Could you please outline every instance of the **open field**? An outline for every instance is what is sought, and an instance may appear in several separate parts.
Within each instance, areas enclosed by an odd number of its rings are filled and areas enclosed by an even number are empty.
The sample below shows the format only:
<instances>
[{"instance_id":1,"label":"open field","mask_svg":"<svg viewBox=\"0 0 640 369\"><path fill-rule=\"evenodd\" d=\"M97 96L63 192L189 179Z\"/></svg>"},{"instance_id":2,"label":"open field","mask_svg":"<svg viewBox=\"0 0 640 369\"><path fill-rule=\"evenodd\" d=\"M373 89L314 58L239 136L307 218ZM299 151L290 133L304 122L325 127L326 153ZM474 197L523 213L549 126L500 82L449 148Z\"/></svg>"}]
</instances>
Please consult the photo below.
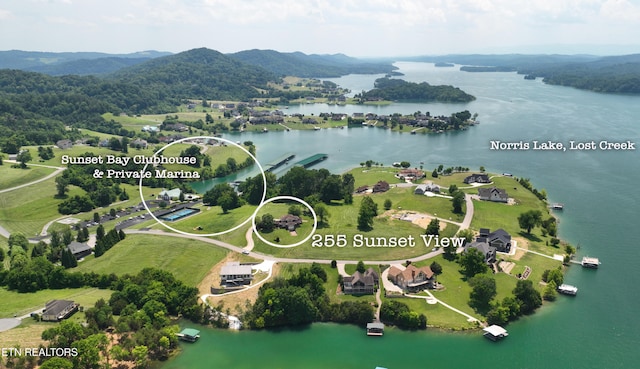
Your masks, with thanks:
<instances>
[{"instance_id":1,"label":"open field","mask_svg":"<svg viewBox=\"0 0 640 369\"><path fill-rule=\"evenodd\" d=\"M76 301L81 305L87 307L92 307L95 302L101 298L108 299L113 291L94 288L65 289L55 290L43 290L33 293L21 293L9 291L5 288L0 288L0 318L7 318L15 315L20 316L28 314L36 310L44 308L45 303L51 300L58 299L64 299Z\"/></svg>"},{"instance_id":2,"label":"open field","mask_svg":"<svg viewBox=\"0 0 640 369\"><path fill-rule=\"evenodd\" d=\"M11 163L6 162L0 166L0 190L10 188L38 180L54 172L56 169L30 165L25 169L11 167Z\"/></svg>"},{"instance_id":3,"label":"open field","mask_svg":"<svg viewBox=\"0 0 640 369\"><path fill-rule=\"evenodd\" d=\"M89 257L78 265L77 270L87 272L91 271L101 274L115 273L117 275L134 274L147 267L159 268L170 272L189 286L197 286L211 268L214 265L224 258L227 253L226 250L207 244L188 239L150 235L128 235L126 239L120 242L100 258Z\"/></svg>"},{"instance_id":4,"label":"open field","mask_svg":"<svg viewBox=\"0 0 640 369\"><path fill-rule=\"evenodd\" d=\"M225 215L220 206L209 206L199 205L194 207L202 210L198 213L172 222L167 220L165 223L173 228L186 232L197 234L207 234L223 232L233 228L241 224L251 217L256 208L255 206L245 205L238 208L229 210ZM155 229L166 229L160 224L152 226Z\"/></svg>"},{"instance_id":5,"label":"open field","mask_svg":"<svg viewBox=\"0 0 640 369\"><path fill-rule=\"evenodd\" d=\"M404 183L404 182L394 176L400 169L389 167L373 167L369 168L363 167L359 167L346 172L352 174L355 180L355 188L366 185L371 186L382 180L388 182L389 184Z\"/></svg>"}]
</instances>

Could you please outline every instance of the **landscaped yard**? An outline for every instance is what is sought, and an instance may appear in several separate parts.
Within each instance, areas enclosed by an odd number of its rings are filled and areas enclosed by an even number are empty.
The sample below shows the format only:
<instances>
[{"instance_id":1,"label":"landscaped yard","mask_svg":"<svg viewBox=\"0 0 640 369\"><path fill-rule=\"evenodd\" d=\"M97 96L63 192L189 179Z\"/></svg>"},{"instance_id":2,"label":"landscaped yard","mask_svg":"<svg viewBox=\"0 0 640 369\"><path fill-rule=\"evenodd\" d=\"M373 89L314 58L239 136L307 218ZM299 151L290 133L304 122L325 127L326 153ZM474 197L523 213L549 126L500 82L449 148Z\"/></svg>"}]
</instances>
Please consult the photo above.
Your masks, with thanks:
<instances>
[{"instance_id":1,"label":"landscaped yard","mask_svg":"<svg viewBox=\"0 0 640 369\"><path fill-rule=\"evenodd\" d=\"M149 267L159 268L173 273L177 278L189 286L197 286L211 268L214 265L224 258L228 251L213 245L192 240L174 237L165 237L157 235L128 235L126 239L120 242L101 257L96 259L92 256L80 263L76 270L86 272L92 271L101 274L115 273L116 275L135 274L144 268Z\"/></svg>"}]
</instances>

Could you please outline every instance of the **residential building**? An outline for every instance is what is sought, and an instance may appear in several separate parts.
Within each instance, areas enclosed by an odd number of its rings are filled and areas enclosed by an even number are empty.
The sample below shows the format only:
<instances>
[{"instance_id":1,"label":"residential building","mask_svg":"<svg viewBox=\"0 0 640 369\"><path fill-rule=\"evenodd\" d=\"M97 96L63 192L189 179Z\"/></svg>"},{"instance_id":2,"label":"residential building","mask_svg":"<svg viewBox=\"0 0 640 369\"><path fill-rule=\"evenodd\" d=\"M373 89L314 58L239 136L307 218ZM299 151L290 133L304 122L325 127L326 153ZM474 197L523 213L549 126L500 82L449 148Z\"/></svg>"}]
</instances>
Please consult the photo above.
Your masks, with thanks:
<instances>
[{"instance_id":1,"label":"residential building","mask_svg":"<svg viewBox=\"0 0 640 369\"><path fill-rule=\"evenodd\" d=\"M250 265L244 265L239 262L229 262L223 266L220 273L221 285L243 285L250 284L253 278L252 270Z\"/></svg>"},{"instance_id":2,"label":"residential building","mask_svg":"<svg viewBox=\"0 0 640 369\"><path fill-rule=\"evenodd\" d=\"M351 276L343 278L343 292L346 294L374 294L379 282L379 277L373 268L369 268L363 274L357 271Z\"/></svg>"},{"instance_id":3,"label":"residential building","mask_svg":"<svg viewBox=\"0 0 640 369\"><path fill-rule=\"evenodd\" d=\"M92 253L92 249L89 245L85 243L81 243L76 241L72 241L67 247L69 251L73 254L77 261L91 254Z\"/></svg>"},{"instance_id":4,"label":"residential building","mask_svg":"<svg viewBox=\"0 0 640 369\"><path fill-rule=\"evenodd\" d=\"M491 181L488 175L486 174L473 174L467 177L462 181L466 184L479 183L491 183Z\"/></svg>"},{"instance_id":5,"label":"residential building","mask_svg":"<svg viewBox=\"0 0 640 369\"><path fill-rule=\"evenodd\" d=\"M274 220L274 223L277 227L285 229L289 231L295 231L296 228L302 224L302 219L298 216L290 214L283 215L280 219Z\"/></svg>"},{"instance_id":6,"label":"residential building","mask_svg":"<svg viewBox=\"0 0 640 369\"><path fill-rule=\"evenodd\" d=\"M427 192L436 193L440 193L440 186L437 185L432 183L433 182L429 182L427 183L418 185L414 191L414 194L423 195Z\"/></svg>"},{"instance_id":7,"label":"residential building","mask_svg":"<svg viewBox=\"0 0 640 369\"><path fill-rule=\"evenodd\" d=\"M480 200L507 203L508 201L508 195L505 190L495 187L489 188L478 188L478 192Z\"/></svg>"},{"instance_id":8,"label":"residential building","mask_svg":"<svg viewBox=\"0 0 640 369\"><path fill-rule=\"evenodd\" d=\"M424 266L420 268L415 267L412 263L403 270L393 266L390 269L388 273L388 279L395 284L403 289L403 290L412 291L422 290L428 288L433 288L434 282L435 280L433 271L431 270L429 266Z\"/></svg>"},{"instance_id":9,"label":"residential building","mask_svg":"<svg viewBox=\"0 0 640 369\"><path fill-rule=\"evenodd\" d=\"M78 311L79 305L73 301L67 300L51 300L45 304L45 308L42 313L41 317L43 321L59 321L67 318L77 311Z\"/></svg>"},{"instance_id":10,"label":"residential building","mask_svg":"<svg viewBox=\"0 0 640 369\"><path fill-rule=\"evenodd\" d=\"M397 173L396 176L398 178L404 180L414 181L415 180L424 178L426 175L424 171L417 169L413 169L407 168L409 169L404 169Z\"/></svg>"},{"instance_id":11,"label":"residential building","mask_svg":"<svg viewBox=\"0 0 640 369\"><path fill-rule=\"evenodd\" d=\"M373 193L377 193L384 192L388 191L390 188L390 186L388 182L384 181L378 181L373 187Z\"/></svg>"},{"instance_id":12,"label":"residential building","mask_svg":"<svg viewBox=\"0 0 640 369\"><path fill-rule=\"evenodd\" d=\"M497 252L508 253L511 251L512 244L511 235L502 229L499 229L491 233L488 228L481 228L477 240L481 240L486 242L493 247L495 247Z\"/></svg>"}]
</instances>

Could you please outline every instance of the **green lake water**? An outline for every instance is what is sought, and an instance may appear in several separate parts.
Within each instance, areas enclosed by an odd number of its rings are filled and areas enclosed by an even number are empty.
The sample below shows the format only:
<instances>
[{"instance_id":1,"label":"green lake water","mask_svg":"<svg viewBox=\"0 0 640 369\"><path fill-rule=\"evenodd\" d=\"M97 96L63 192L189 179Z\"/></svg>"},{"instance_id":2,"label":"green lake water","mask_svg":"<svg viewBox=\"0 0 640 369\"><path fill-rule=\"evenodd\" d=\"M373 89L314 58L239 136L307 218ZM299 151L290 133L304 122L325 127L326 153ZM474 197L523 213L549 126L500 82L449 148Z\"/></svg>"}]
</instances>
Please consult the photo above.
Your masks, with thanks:
<instances>
[{"instance_id":1,"label":"green lake water","mask_svg":"<svg viewBox=\"0 0 640 369\"><path fill-rule=\"evenodd\" d=\"M161 369L238 368L374 368L379 365L390 369L411 367L420 368L640 368L640 319L638 315L640 278L637 272L640 199L637 191L640 184L639 151L575 151L559 152L490 150L490 141L540 141L599 140L640 142L640 97L596 93L544 84L540 81L527 81L515 73L465 73L453 68L438 68L423 63L398 63L407 80L458 86L478 99L467 104L395 104L385 107L306 105L288 107L285 113L356 112L375 112L379 114L426 112L446 114L467 109L478 114L481 124L466 131L432 135L397 133L375 128L361 128L243 134L241 139L254 141L260 163L267 163L285 153L294 152L298 161L316 153L327 153L330 158L313 168L324 167L339 173L369 159L387 164L408 159L415 167L421 161L428 170L438 165L477 168L482 165L492 172L508 172L531 179L534 187L547 190L551 202L563 202L565 211L557 213L560 221L560 237L579 247L578 258L587 255L599 257L602 263L600 270L587 270L573 265L564 277L567 283L578 286L579 292L575 299L563 296L534 314L509 325L509 337L496 344L482 338L481 333L405 332L390 328L382 338L366 337L364 329L349 325L315 324L305 329L267 332L213 330L202 328L202 339L194 344L185 344L179 357L161 365ZM374 76L349 76L332 80L345 87L373 85ZM239 140L240 136L227 135L230 140Z\"/></svg>"}]
</instances>

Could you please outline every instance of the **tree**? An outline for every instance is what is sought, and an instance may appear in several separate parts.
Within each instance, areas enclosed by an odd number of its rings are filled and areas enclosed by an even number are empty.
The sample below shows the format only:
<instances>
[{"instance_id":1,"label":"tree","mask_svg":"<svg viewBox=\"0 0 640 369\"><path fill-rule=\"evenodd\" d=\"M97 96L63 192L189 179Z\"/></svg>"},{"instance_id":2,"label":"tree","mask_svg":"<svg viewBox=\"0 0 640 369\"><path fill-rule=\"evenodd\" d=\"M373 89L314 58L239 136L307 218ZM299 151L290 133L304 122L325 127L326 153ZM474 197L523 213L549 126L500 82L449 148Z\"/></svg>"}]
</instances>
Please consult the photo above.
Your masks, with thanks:
<instances>
[{"instance_id":1,"label":"tree","mask_svg":"<svg viewBox=\"0 0 640 369\"><path fill-rule=\"evenodd\" d=\"M432 271L436 277L442 274L443 269L441 265L435 261L434 261L429 266Z\"/></svg>"},{"instance_id":2,"label":"tree","mask_svg":"<svg viewBox=\"0 0 640 369\"><path fill-rule=\"evenodd\" d=\"M228 213L229 210L234 208L235 202L233 196L228 193L222 194L218 200L217 199L218 204L222 209L224 214Z\"/></svg>"},{"instance_id":3,"label":"tree","mask_svg":"<svg viewBox=\"0 0 640 369\"><path fill-rule=\"evenodd\" d=\"M452 183L449 187L448 191L449 195L451 195L455 194L458 190L458 189L457 185L453 184Z\"/></svg>"},{"instance_id":4,"label":"tree","mask_svg":"<svg viewBox=\"0 0 640 369\"><path fill-rule=\"evenodd\" d=\"M366 271L366 267L363 261L359 260L357 264L356 269L358 272L363 273Z\"/></svg>"},{"instance_id":5,"label":"tree","mask_svg":"<svg viewBox=\"0 0 640 369\"><path fill-rule=\"evenodd\" d=\"M102 240L105 236L105 230L103 224L101 224L97 227L96 232L96 240Z\"/></svg>"},{"instance_id":6,"label":"tree","mask_svg":"<svg viewBox=\"0 0 640 369\"><path fill-rule=\"evenodd\" d=\"M66 359L67 358L57 357L52 357L44 362L40 367L40 369L73 369L73 363Z\"/></svg>"},{"instance_id":7,"label":"tree","mask_svg":"<svg viewBox=\"0 0 640 369\"><path fill-rule=\"evenodd\" d=\"M390 210L392 206L392 201L390 199L386 199L384 202L384 206L383 204L385 210Z\"/></svg>"},{"instance_id":8,"label":"tree","mask_svg":"<svg viewBox=\"0 0 640 369\"><path fill-rule=\"evenodd\" d=\"M527 234L531 234L531 230L536 226L541 225L542 216L542 212L539 210L529 210L529 211L522 213L518 217L518 221L520 228L525 229Z\"/></svg>"},{"instance_id":9,"label":"tree","mask_svg":"<svg viewBox=\"0 0 640 369\"><path fill-rule=\"evenodd\" d=\"M472 288L470 295L469 305L482 314L483 314L490 310L491 306L491 300L496 296L497 292L496 282L494 278L482 275L478 275L469 279L469 283Z\"/></svg>"},{"instance_id":10,"label":"tree","mask_svg":"<svg viewBox=\"0 0 640 369\"><path fill-rule=\"evenodd\" d=\"M435 235L435 236L439 235L440 228L439 224L439 220L437 218L433 218L429 223L427 226L425 233L427 235Z\"/></svg>"},{"instance_id":11,"label":"tree","mask_svg":"<svg viewBox=\"0 0 640 369\"><path fill-rule=\"evenodd\" d=\"M452 201L453 211L456 214L460 214L463 212L462 209L465 202L465 196L463 192L461 191L455 191L453 195Z\"/></svg>"},{"instance_id":12,"label":"tree","mask_svg":"<svg viewBox=\"0 0 640 369\"><path fill-rule=\"evenodd\" d=\"M257 226L258 230L265 233L269 233L273 231L274 227L274 220L273 216L269 213L265 213L267 214L262 215L261 220Z\"/></svg>"},{"instance_id":13,"label":"tree","mask_svg":"<svg viewBox=\"0 0 640 369\"><path fill-rule=\"evenodd\" d=\"M471 278L478 274L484 273L489 269L486 263L484 254L478 250L474 248L470 248L460 255L459 262L462 268L461 273L468 278Z\"/></svg>"},{"instance_id":14,"label":"tree","mask_svg":"<svg viewBox=\"0 0 640 369\"><path fill-rule=\"evenodd\" d=\"M528 280L518 280L515 288L513 292L520 305L520 310L522 314L529 314L542 305L542 298L540 294L533 286L532 281Z\"/></svg>"},{"instance_id":15,"label":"tree","mask_svg":"<svg viewBox=\"0 0 640 369\"><path fill-rule=\"evenodd\" d=\"M59 176L55 178L56 188L56 192L57 190L56 197L58 198L62 198L66 197L66 193L68 192L69 181L64 177L63 176Z\"/></svg>"},{"instance_id":16,"label":"tree","mask_svg":"<svg viewBox=\"0 0 640 369\"><path fill-rule=\"evenodd\" d=\"M401 161L400 164L401 167L407 169L405 168L409 168L411 166L410 162L406 161Z\"/></svg>"},{"instance_id":17,"label":"tree","mask_svg":"<svg viewBox=\"0 0 640 369\"><path fill-rule=\"evenodd\" d=\"M96 223L100 223L100 217L99 213L95 212L93 214L93 221Z\"/></svg>"},{"instance_id":18,"label":"tree","mask_svg":"<svg viewBox=\"0 0 640 369\"><path fill-rule=\"evenodd\" d=\"M327 178L325 178L320 187L320 198L325 204L330 204L332 200L339 200L344 198L343 185L343 181L341 177L337 175L331 175Z\"/></svg>"},{"instance_id":19,"label":"tree","mask_svg":"<svg viewBox=\"0 0 640 369\"><path fill-rule=\"evenodd\" d=\"M315 212L317 217L320 224L327 224L327 221L330 216L330 215L325 205L321 203L318 203L313 206L314 212Z\"/></svg>"},{"instance_id":20,"label":"tree","mask_svg":"<svg viewBox=\"0 0 640 369\"><path fill-rule=\"evenodd\" d=\"M357 221L358 229L362 231L367 231L373 229L373 221L375 216L377 216L377 205L369 196L365 196L362 200Z\"/></svg>"},{"instance_id":21,"label":"tree","mask_svg":"<svg viewBox=\"0 0 640 369\"><path fill-rule=\"evenodd\" d=\"M552 280L553 281L548 282L543 292L543 296L544 300L550 301L554 301L557 297L557 290L556 292L557 287L556 283Z\"/></svg>"},{"instance_id":22,"label":"tree","mask_svg":"<svg viewBox=\"0 0 640 369\"><path fill-rule=\"evenodd\" d=\"M25 235L19 232L14 233L10 234L8 241L8 243L10 254L13 254L16 247L20 247L25 253L28 250L29 246L29 242Z\"/></svg>"},{"instance_id":23,"label":"tree","mask_svg":"<svg viewBox=\"0 0 640 369\"><path fill-rule=\"evenodd\" d=\"M23 150L16 156L16 160L20 163L21 168L26 168L27 166L27 162L31 161L32 157L29 150Z\"/></svg>"},{"instance_id":24,"label":"tree","mask_svg":"<svg viewBox=\"0 0 640 369\"><path fill-rule=\"evenodd\" d=\"M432 174L431 174L433 178L438 178L438 173L436 169L435 168L432 172Z\"/></svg>"}]
</instances>

